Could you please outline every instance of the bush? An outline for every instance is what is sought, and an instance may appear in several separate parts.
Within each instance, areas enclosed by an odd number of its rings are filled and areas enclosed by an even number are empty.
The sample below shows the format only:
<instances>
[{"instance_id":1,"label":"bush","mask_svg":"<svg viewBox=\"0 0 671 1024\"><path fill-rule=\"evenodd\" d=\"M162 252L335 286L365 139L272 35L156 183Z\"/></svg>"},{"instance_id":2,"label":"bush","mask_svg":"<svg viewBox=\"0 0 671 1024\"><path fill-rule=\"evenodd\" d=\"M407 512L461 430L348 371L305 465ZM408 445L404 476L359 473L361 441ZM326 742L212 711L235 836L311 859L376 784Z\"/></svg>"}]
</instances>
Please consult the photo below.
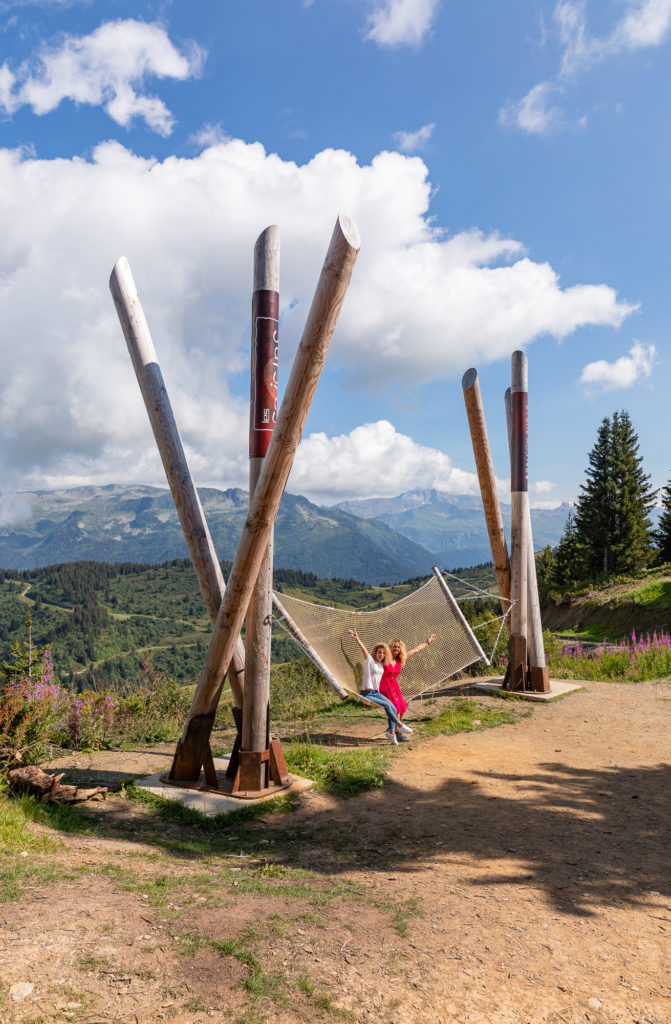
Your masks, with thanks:
<instances>
[{"instance_id":1,"label":"bush","mask_svg":"<svg viewBox=\"0 0 671 1024\"><path fill-rule=\"evenodd\" d=\"M49 649L43 656L41 671L34 678L13 680L5 685L0 703L0 745L18 749L29 748L31 761L39 759L45 751L48 743L71 749L99 749L130 742L172 740L179 737L190 703L188 692L176 681L154 670L149 655L144 658L138 680L128 683L122 691L88 689L78 694L59 685L54 680Z\"/></svg>"}]
</instances>

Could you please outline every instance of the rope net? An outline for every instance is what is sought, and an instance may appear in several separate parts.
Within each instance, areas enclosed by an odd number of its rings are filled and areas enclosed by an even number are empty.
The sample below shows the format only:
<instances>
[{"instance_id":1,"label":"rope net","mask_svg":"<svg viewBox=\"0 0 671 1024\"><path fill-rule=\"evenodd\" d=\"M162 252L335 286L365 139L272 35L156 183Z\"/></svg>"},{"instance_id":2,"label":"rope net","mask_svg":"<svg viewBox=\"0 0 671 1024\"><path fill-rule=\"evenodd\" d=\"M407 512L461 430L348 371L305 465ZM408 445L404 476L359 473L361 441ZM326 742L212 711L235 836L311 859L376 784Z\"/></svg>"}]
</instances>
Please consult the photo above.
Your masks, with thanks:
<instances>
[{"instance_id":1,"label":"rope net","mask_svg":"<svg viewBox=\"0 0 671 1024\"><path fill-rule=\"evenodd\" d=\"M377 643L388 643L395 638L402 640L408 651L425 641L430 634L435 634L435 641L408 660L402 671L401 688L407 700L437 687L446 679L478 660L488 660L444 582L432 577L420 588L396 602L380 609L360 612L310 603L284 594L276 594L276 605L286 612L288 623L283 623L281 614L278 620L296 640L295 625L308 643L303 647L311 657L310 646L338 683L350 693L358 695L361 687L363 656L355 640L348 635L348 629L355 629L369 653Z\"/></svg>"}]
</instances>

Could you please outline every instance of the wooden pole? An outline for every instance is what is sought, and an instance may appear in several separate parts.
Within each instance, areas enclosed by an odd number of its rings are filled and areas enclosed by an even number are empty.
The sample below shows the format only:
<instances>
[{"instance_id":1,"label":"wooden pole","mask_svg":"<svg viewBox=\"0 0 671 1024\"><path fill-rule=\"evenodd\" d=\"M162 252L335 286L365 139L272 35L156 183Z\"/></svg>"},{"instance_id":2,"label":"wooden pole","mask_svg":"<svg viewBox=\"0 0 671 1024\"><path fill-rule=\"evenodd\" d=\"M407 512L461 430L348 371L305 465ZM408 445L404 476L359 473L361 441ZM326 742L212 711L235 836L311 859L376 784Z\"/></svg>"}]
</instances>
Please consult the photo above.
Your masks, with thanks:
<instances>
[{"instance_id":1,"label":"wooden pole","mask_svg":"<svg viewBox=\"0 0 671 1024\"><path fill-rule=\"evenodd\" d=\"M255 245L252 308L250 419L250 450L249 500L250 506L277 416L278 333L279 323L279 228L273 225L262 232ZM272 619L273 529L269 540L246 616L245 654L246 680L243 709L241 759L247 751L259 752L268 749L269 740L268 729ZM250 783L246 788L260 790L267 786L267 763L255 759L254 764L262 775L255 786Z\"/></svg>"},{"instance_id":2,"label":"wooden pole","mask_svg":"<svg viewBox=\"0 0 671 1024\"><path fill-rule=\"evenodd\" d=\"M540 604L538 590L536 565L530 512L530 508L527 503L528 512L526 530L527 535L528 637L529 680L533 691L550 692L549 675L546 665ZM505 404L509 446L512 453L512 407L511 388L505 391Z\"/></svg>"},{"instance_id":3,"label":"wooden pole","mask_svg":"<svg viewBox=\"0 0 671 1024\"><path fill-rule=\"evenodd\" d=\"M225 589L225 583L197 491L192 478L147 323L128 261L123 255L115 265L110 278L110 288L151 425L200 588L211 622L215 622ZM242 709L244 682L244 649L239 638L234 651L229 679L235 705Z\"/></svg>"},{"instance_id":4,"label":"wooden pole","mask_svg":"<svg viewBox=\"0 0 671 1024\"><path fill-rule=\"evenodd\" d=\"M511 583L510 566L502 517L498 495L481 394L476 369L471 368L463 375L462 385L486 522L497 580L503 613L508 612L510 605ZM505 619L508 636L510 634L510 615Z\"/></svg>"},{"instance_id":5,"label":"wooden pole","mask_svg":"<svg viewBox=\"0 0 671 1024\"><path fill-rule=\"evenodd\" d=\"M360 245L359 234L353 222L342 213L337 221L280 409L272 439L265 457L230 575L228 586L218 614L207 655L181 740L176 750L170 775L172 780L197 781L206 754L223 681L260 567L319 377L345 296Z\"/></svg>"},{"instance_id":6,"label":"wooden pole","mask_svg":"<svg viewBox=\"0 0 671 1024\"><path fill-rule=\"evenodd\" d=\"M509 641L510 688L514 690L525 690L527 680L527 593L528 589L527 568L528 473L527 426L527 361L524 352L517 351L512 354L511 421L511 596L514 603L511 610L511 633Z\"/></svg>"}]
</instances>

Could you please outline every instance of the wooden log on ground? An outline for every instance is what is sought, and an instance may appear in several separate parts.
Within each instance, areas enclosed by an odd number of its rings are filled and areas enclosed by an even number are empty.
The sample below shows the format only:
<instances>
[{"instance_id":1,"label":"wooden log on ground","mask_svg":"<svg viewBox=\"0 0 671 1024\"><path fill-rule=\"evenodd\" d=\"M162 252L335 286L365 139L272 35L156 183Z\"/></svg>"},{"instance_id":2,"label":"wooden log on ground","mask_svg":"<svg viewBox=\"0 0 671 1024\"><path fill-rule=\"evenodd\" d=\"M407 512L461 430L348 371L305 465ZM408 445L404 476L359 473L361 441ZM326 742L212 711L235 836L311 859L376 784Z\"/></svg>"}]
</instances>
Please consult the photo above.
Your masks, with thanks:
<instances>
[{"instance_id":1,"label":"wooden log on ground","mask_svg":"<svg viewBox=\"0 0 671 1024\"><path fill-rule=\"evenodd\" d=\"M255 243L252 306L249 499L250 506L277 417L280 235L278 227L274 225L264 230ZM249 605L246 618L245 649L246 683L244 692L241 752L261 752L268 748L269 739L268 730L272 620L273 531L272 529ZM262 789L267 782L259 778L257 785L247 788ZM267 773L266 763L259 766L262 773Z\"/></svg>"},{"instance_id":2,"label":"wooden log on ground","mask_svg":"<svg viewBox=\"0 0 671 1024\"><path fill-rule=\"evenodd\" d=\"M110 288L151 425L200 588L211 622L215 622L225 589L225 583L196 488L193 481L162 375L157 356L128 261L123 255L116 263L110 278ZM244 648L239 637L233 656L229 680L235 705L242 708L244 681Z\"/></svg>"},{"instance_id":3,"label":"wooden log on ground","mask_svg":"<svg viewBox=\"0 0 671 1024\"><path fill-rule=\"evenodd\" d=\"M8 775L9 786L11 793L26 793L37 797L44 802L63 803L73 803L84 802L97 797L106 798L107 787L95 787L87 789L81 789L73 785L63 785L60 780L64 777L64 773L54 776L35 765L27 765L11 770Z\"/></svg>"},{"instance_id":4,"label":"wooden log on ground","mask_svg":"<svg viewBox=\"0 0 671 1024\"><path fill-rule=\"evenodd\" d=\"M491 452L488 437L483 404L476 370L472 367L463 375L462 384L483 506L500 596L504 599L501 604L504 613L509 612L511 591L510 565ZM508 636L510 633L510 615L505 619Z\"/></svg>"},{"instance_id":5,"label":"wooden log on ground","mask_svg":"<svg viewBox=\"0 0 671 1024\"><path fill-rule=\"evenodd\" d=\"M263 464L230 575L229 582L214 628L204 667L199 680L182 738L176 749L170 776L174 780L193 781L199 778L200 770L208 745L222 684L262 561L318 380L345 296L360 244L358 232L351 219L341 213L336 225L292 369L271 442Z\"/></svg>"}]
</instances>

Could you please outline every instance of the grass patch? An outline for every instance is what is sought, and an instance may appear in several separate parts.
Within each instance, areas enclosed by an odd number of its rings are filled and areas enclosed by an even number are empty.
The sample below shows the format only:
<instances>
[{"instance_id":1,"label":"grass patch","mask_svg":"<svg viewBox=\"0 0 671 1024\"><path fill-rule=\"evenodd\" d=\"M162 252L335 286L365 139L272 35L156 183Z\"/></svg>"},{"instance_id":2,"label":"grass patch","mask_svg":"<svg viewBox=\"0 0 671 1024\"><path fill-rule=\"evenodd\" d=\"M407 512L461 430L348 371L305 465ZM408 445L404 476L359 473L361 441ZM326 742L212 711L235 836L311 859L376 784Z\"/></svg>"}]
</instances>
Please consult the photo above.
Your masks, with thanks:
<instances>
[{"instance_id":1,"label":"grass patch","mask_svg":"<svg viewBox=\"0 0 671 1024\"><path fill-rule=\"evenodd\" d=\"M13 799L0 791L0 848L4 852L0 865L0 901L14 900L19 898L23 890L28 886L51 884L66 875L62 868L52 862L41 863L35 857L43 854L47 857L59 848L59 841L34 831L30 826L34 822L50 825L52 821L49 805L42 804L36 798L25 795ZM71 819L70 808L57 808L52 806L56 813L55 817L67 826Z\"/></svg>"},{"instance_id":2,"label":"grass patch","mask_svg":"<svg viewBox=\"0 0 671 1024\"><path fill-rule=\"evenodd\" d=\"M490 708L481 704L474 699L464 698L459 698L435 717L429 717L422 719L418 725L422 737L430 737L438 735L450 735L462 732L469 732L511 723L515 720L515 714L511 711L506 711Z\"/></svg>"},{"instance_id":3,"label":"grass patch","mask_svg":"<svg viewBox=\"0 0 671 1024\"><path fill-rule=\"evenodd\" d=\"M414 917L423 916L423 912L420 908L418 902L414 899L410 899L405 901L399 906L395 910L393 918L393 926L397 933L403 938L408 938L408 927L409 923Z\"/></svg>"},{"instance_id":4,"label":"grass patch","mask_svg":"<svg viewBox=\"0 0 671 1024\"><path fill-rule=\"evenodd\" d=\"M382 787L390 753L379 749L337 750L328 750L309 743L291 743L285 745L284 752L288 768L292 772L315 781L319 788L339 797L348 797L374 789Z\"/></svg>"}]
</instances>

